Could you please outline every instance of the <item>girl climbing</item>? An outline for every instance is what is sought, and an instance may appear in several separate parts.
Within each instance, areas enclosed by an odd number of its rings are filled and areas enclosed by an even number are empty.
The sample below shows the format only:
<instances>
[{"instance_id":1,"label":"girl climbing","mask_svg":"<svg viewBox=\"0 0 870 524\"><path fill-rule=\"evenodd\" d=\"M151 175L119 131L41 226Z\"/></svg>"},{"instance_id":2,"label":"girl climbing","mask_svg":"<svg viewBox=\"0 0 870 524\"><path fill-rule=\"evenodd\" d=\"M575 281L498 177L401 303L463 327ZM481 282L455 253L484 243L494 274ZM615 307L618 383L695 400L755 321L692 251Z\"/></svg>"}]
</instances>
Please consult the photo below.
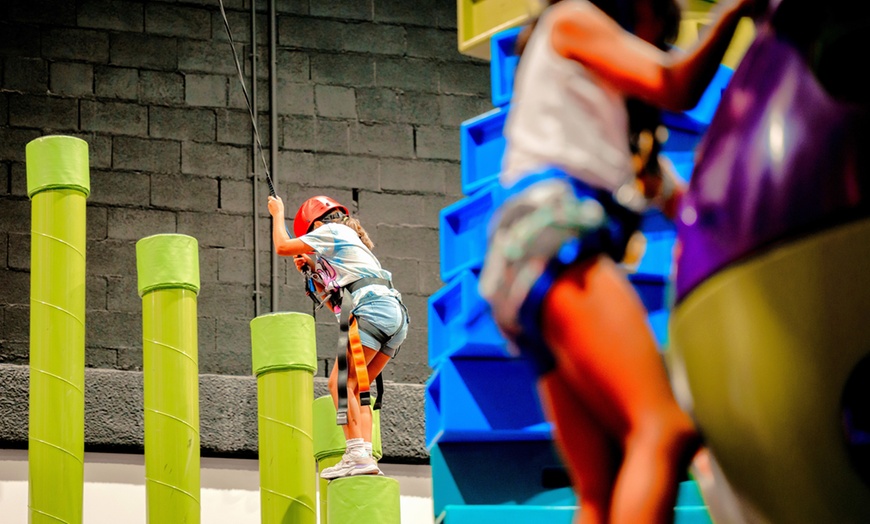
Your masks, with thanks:
<instances>
[{"instance_id":1,"label":"girl climbing","mask_svg":"<svg viewBox=\"0 0 870 524\"><path fill-rule=\"evenodd\" d=\"M316 196L305 201L296 213L293 226L296 238L290 238L285 226L284 206L280 197L269 197L268 208L273 220L273 239L277 254L285 256L292 256L299 272L311 271L318 275L318 291L327 294L349 291L352 299L352 314L357 322L368 379L373 381L396 354L407 335L409 319L400 294L391 284L391 273L382 268L378 260L372 252L373 244L357 219L351 217L346 207L326 196ZM348 367L347 386L347 423L342 426L348 446L339 463L320 472L322 478L329 479L355 475L381 474L372 452L372 412L368 405L361 405L360 392L360 380L353 365ZM329 376L329 388L337 408L339 397L339 367L337 362Z\"/></svg>"},{"instance_id":2,"label":"girl climbing","mask_svg":"<svg viewBox=\"0 0 870 524\"><path fill-rule=\"evenodd\" d=\"M677 31L680 9L674 0L551 0L537 21L519 36L522 55L516 75L514 95L505 131L507 142L500 181L505 199L491 225L490 240L480 286L502 331L514 347L537 366L542 400L555 428L555 436L582 505L577 523L662 523L672 521L678 481L701 442L689 417L676 404L643 307L620 266L629 238L639 225L640 215L652 201L632 168L626 99L632 97L661 108L683 110L694 107L715 73L740 19L765 6L767 0L737 0L725 6L700 42L688 53L666 52L658 47L664 37ZM657 201L672 202L677 184L665 179L658 186Z\"/></svg>"}]
</instances>

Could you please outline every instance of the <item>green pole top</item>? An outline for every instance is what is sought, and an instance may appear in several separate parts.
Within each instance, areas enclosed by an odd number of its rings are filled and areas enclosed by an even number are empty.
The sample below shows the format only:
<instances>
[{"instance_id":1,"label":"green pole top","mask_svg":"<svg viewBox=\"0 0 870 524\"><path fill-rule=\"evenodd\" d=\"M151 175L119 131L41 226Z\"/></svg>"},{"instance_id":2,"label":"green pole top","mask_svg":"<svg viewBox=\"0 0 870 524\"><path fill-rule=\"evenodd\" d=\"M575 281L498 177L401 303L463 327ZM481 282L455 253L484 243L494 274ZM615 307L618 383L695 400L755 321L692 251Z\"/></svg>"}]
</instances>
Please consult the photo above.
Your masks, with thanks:
<instances>
[{"instance_id":1,"label":"green pole top","mask_svg":"<svg viewBox=\"0 0 870 524\"><path fill-rule=\"evenodd\" d=\"M27 191L30 198L42 191L54 189L71 189L80 191L87 197L90 192L88 144L83 140L74 137L57 135L41 137L33 140L26 145L26 153Z\"/></svg>"},{"instance_id":2,"label":"green pole top","mask_svg":"<svg viewBox=\"0 0 870 524\"><path fill-rule=\"evenodd\" d=\"M280 312L258 316L250 322L251 331L253 370L255 375L259 376L266 372L280 370L304 370L313 373L317 371L317 362L315 328L314 318L310 315L296 312Z\"/></svg>"},{"instance_id":3,"label":"green pole top","mask_svg":"<svg viewBox=\"0 0 870 524\"><path fill-rule=\"evenodd\" d=\"M196 239L187 235L173 234L159 234L140 239L136 244L138 283L138 292L140 297L151 291L162 289L186 289L198 293L200 286L198 244Z\"/></svg>"}]
</instances>

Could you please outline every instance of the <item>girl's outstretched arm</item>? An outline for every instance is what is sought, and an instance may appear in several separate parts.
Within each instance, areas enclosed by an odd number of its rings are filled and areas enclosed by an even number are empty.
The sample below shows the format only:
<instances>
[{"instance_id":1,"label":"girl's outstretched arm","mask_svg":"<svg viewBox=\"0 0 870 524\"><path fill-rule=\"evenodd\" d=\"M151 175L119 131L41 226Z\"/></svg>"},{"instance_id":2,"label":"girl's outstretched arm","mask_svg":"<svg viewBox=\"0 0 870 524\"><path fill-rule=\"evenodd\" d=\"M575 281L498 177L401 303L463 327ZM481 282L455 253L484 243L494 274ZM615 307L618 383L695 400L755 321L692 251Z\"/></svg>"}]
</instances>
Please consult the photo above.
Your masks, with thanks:
<instances>
[{"instance_id":1,"label":"girl's outstretched arm","mask_svg":"<svg viewBox=\"0 0 870 524\"><path fill-rule=\"evenodd\" d=\"M272 218L272 231L273 241L277 254L284 256L291 256L300 255L313 252L313 249L299 239L291 239L287 231L285 224L285 218L283 202L280 197L274 197L270 196L268 199L268 208Z\"/></svg>"},{"instance_id":2,"label":"girl's outstretched arm","mask_svg":"<svg viewBox=\"0 0 870 524\"><path fill-rule=\"evenodd\" d=\"M690 109L695 106L714 75L741 18L753 15L766 7L768 0L736 0L726 6L700 41L688 52L665 52L624 30L610 17L590 3L576 4L559 4L553 8L554 24L551 40L554 48L558 54L581 63L588 69L626 95L640 98L661 108L678 111ZM637 16L638 31L641 24L656 24L655 20L647 16Z\"/></svg>"}]
</instances>

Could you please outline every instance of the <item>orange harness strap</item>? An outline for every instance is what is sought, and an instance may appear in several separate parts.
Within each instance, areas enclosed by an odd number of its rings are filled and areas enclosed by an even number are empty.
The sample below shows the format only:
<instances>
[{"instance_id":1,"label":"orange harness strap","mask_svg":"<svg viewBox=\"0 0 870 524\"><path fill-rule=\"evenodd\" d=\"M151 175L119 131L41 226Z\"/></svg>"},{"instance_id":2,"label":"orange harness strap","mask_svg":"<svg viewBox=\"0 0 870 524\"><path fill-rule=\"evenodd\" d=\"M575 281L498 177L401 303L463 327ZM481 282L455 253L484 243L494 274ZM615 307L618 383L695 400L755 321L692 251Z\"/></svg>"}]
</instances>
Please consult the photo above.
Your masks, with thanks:
<instances>
[{"instance_id":1,"label":"orange harness strap","mask_svg":"<svg viewBox=\"0 0 870 524\"><path fill-rule=\"evenodd\" d=\"M349 344L348 350L352 358L359 388L360 394L360 406L367 406L371 404L370 391L370 380L368 374L365 356L359 333L358 323L353 315L351 314L348 334Z\"/></svg>"}]
</instances>

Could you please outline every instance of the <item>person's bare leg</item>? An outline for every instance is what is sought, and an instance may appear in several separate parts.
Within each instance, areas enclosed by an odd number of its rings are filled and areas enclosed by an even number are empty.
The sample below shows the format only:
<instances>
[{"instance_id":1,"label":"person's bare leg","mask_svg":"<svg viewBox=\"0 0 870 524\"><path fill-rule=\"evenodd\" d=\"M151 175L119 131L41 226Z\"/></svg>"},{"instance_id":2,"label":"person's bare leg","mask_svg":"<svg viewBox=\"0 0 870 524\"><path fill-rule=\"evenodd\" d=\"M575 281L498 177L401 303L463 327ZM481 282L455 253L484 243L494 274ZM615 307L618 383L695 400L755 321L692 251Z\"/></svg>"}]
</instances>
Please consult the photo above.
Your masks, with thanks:
<instances>
[{"instance_id":1,"label":"person's bare leg","mask_svg":"<svg viewBox=\"0 0 870 524\"><path fill-rule=\"evenodd\" d=\"M367 370L370 383L374 384L375 379L382 371L390 359L390 357L378 351L363 345L367 366ZM360 406L359 411L359 424L362 438L366 443L372 443L372 411L370 406ZM359 391L356 390L356 395L358 399Z\"/></svg>"},{"instance_id":2,"label":"person's bare leg","mask_svg":"<svg viewBox=\"0 0 870 524\"><path fill-rule=\"evenodd\" d=\"M646 313L641 302L622 272L610 258L601 257L570 269L557 280L545 299L542 323L545 339L552 350L565 381L583 401L590 414L623 449L623 462L615 477L610 514L611 522L671 522L679 472L697 444L697 435L689 417L679 409L673 397L663 364L646 321Z\"/></svg>"},{"instance_id":3,"label":"person's bare leg","mask_svg":"<svg viewBox=\"0 0 870 524\"><path fill-rule=\"evenodd\" d=\"M582 399L578 398L557 368L540 379L539 386L542 403L549 420L553 421L555 441L558 449L567 467L578 501L582 501L582 506L575 517L575 524L607 524L611 501L613 480L618 462L617 457L613 456L615 443L609 441L605 430L592 418L583 405Z\"/></svg>"}]
</instances>

